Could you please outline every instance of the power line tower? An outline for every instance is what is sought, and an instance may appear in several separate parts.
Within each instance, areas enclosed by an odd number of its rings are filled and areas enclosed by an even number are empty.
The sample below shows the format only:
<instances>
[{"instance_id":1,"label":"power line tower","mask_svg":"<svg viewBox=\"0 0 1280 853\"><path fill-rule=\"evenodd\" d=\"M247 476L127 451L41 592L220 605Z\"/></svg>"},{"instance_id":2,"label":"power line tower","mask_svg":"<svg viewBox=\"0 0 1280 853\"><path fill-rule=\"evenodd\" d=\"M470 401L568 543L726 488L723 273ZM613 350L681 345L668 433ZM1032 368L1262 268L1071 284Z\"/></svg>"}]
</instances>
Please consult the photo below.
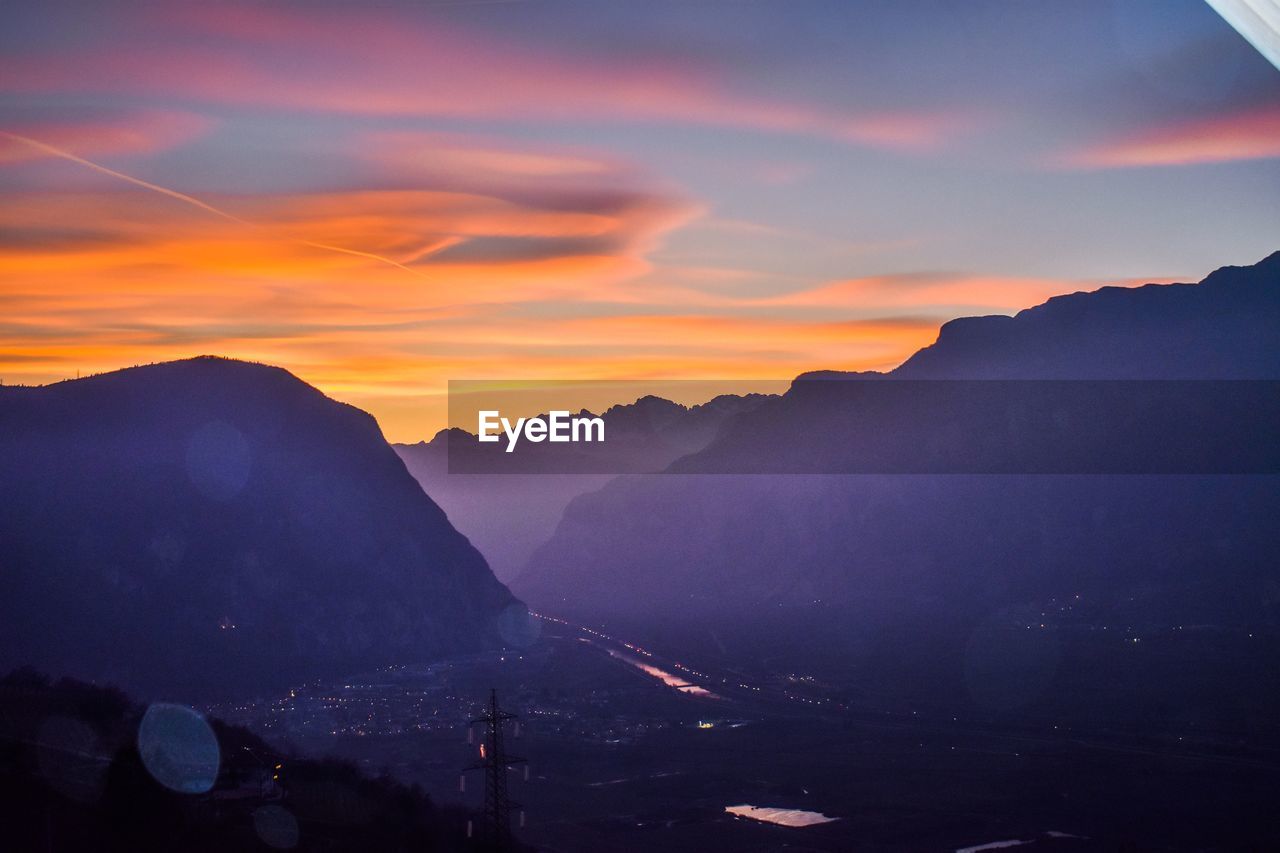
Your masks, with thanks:
<instances>
[{"instance_id":1,"label":"power line tower","mask_svg":"<svg viewBox=\"0 0 1280 853\"><path fill-rule=\"evenodd\" d=\"M476 724L484 724L484 738L480 747L480 761L465 768L464 772L483 770L485 777L485 798L482 822L479 835L484 849L494 851L507 851L512 848L511 811L520 808L520 804L511 801L508 795L507 774L510 767L526 763L526 759L505 753L504 730L506 722L515 721L517 735L519 725L517 716L500 710L494 689L491 693L488 712L469 722L469 740ZM520 812L522 824L524 812Z\"/></svg>"}]
</instances>

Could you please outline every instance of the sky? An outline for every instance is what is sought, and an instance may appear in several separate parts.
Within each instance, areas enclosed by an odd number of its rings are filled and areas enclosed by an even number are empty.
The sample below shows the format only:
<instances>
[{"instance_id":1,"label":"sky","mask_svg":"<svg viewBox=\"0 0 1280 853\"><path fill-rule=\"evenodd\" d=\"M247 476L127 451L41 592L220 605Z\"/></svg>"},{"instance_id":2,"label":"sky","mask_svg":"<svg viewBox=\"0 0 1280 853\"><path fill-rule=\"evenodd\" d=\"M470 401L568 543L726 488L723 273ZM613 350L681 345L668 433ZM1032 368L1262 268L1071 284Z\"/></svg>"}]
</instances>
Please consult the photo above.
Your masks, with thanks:
<instances>
[{"instance_id":1,"label":"sky","mask_svg":"<svg viewBox=\"0 0 1280 853\"><path fill-rule=\"evenodd\" d=\"M1249 264L1280 248L1280 72L1201 0L824 2L820 0L417 0L369 2L259 0L245 3L12 3L0 8L0 380L33 385L143 363L211 353L279 364L333 396L373 412L391 440L416 441L443 427L448 379L786 379L809 369L889 369L935 338L939 324L955 316L1013 312L1060 293L1151 281L1195 281L1222 264Z\"/></svg>"}]
</instances>

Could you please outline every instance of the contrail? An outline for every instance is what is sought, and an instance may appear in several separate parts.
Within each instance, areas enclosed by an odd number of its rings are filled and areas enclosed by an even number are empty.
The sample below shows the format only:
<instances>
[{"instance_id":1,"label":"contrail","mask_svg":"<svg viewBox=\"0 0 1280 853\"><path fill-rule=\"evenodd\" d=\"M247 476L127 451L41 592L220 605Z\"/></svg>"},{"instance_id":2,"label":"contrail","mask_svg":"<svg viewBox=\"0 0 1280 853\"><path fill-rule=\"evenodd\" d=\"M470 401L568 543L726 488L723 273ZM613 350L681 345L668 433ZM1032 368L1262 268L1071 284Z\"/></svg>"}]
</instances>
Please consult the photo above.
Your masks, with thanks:
<instances>
[{"instance_id":1,"label":"contrail","mask_svg":"<svg viewBox=\"0 0 1280 853\"><path fill-rule=\"evenodd\" d=\"M0 135L27 145L47 154L73 162L98 172L181 201L229 221L256 229L264 229L263 225L250 221L218 208L190 195L111 169L44 142L0 129ZM373 253L301 239L288 239L294 244L373 260L402 270L420 278L428 278L422 273L392 259Z\"/></svg>"}]
</instances>

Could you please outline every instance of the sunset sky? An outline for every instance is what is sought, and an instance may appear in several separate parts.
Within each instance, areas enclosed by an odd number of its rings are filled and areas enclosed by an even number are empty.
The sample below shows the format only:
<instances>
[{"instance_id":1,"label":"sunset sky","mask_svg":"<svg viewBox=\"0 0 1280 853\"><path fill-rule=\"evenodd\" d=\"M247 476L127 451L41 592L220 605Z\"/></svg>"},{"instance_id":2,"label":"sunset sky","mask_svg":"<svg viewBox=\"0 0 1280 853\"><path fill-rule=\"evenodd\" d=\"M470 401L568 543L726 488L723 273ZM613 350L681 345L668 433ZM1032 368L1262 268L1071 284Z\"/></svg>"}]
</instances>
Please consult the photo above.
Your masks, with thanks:
<instances>
[{"instance_id":1,"label":"sunset sky","mask_svg":"<svg viewBox=\"0 0 1280 853\"><path fill-rule=\"evenodd\" d=\"M1115 283L1197 279L1223 263L1251 263L1280 248L1280 72L1200 0L855 3L806 0L297 2L5 4L0 17L0 377L6 384L39 383L146 362L211 353L270 362L377 416L390 439L417 441L443 425L446 380L492 378L787 378L805 370L889 368L935 337L939 322L962 314L1010 312L1057 294Z\"/></svg>"}]
</instances>

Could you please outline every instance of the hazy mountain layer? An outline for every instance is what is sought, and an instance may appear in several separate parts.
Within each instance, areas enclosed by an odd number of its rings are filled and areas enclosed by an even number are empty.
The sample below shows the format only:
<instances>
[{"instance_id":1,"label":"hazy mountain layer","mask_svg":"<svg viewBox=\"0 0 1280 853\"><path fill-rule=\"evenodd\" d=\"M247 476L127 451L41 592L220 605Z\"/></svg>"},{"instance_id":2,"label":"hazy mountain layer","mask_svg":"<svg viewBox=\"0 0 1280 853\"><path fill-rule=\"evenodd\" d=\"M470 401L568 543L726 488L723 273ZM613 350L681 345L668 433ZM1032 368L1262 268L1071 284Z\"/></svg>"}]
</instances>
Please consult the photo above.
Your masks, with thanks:
<instances>
[{"instance_id":1,"label":"hazy mountain layer","mask_svg":"<svg viewBox=\"0 0 1280 853\"><path fill-rule=\"evenodd\" d=\"M907 442L943 444L984 420L934 421L905 409L877 422L873 437L857 409L842 410L814 424L813 398L799 382L790 392L730 421L707 448L672 465L680 474L623 477L571 503L552 541L537 551L514 586L534 606L586 617L695 623L703 618L748 620L815 607L840 615L823 629L855 644L896 625L969 627L987 618L1026 627L1047 607L1071 603L1074 616L1097 622L1240 625L1275 619L1280 587L1274 539L1265 532L1280 505L1274 476L940 476L740 476L697 473L759 470L759 460L789 454L838 466L861 439L875 439L886 452L909 453ZM885 379L1101 379L1280 378L1280 258L1279 253L1252 267L1220 269L1200 284L1114 288L1057 298L1014 316L963 319L945 325L935 342Z\"/></svg>"},{"instance_id":2,"label":"hazy mountain layer","mask_svg":"<svg viewBox=\"0 0 1280 853\"><path fill-rule=\"evenodd\" d=\"M508 581L524 567L534 550L549 539L571 499L601 487L621 471L660 471L677 458L705 447L728 419L769 399L762 395L722 395L704 404L688 407L653 396L609 408L602 416L606 426L606 441L599 444L526 445L517 454L505 454L502 444L480 444L472 434L459 429L443 430L429 442L394 446L408 468L429 495L446 511L451 522L480 549L499 578ZM450 461L462 462L450 474ZM542 469L544 473L506 473ZM492 473L457 473L459 466L467 471Z\"/></svg>"}]
</instances>

